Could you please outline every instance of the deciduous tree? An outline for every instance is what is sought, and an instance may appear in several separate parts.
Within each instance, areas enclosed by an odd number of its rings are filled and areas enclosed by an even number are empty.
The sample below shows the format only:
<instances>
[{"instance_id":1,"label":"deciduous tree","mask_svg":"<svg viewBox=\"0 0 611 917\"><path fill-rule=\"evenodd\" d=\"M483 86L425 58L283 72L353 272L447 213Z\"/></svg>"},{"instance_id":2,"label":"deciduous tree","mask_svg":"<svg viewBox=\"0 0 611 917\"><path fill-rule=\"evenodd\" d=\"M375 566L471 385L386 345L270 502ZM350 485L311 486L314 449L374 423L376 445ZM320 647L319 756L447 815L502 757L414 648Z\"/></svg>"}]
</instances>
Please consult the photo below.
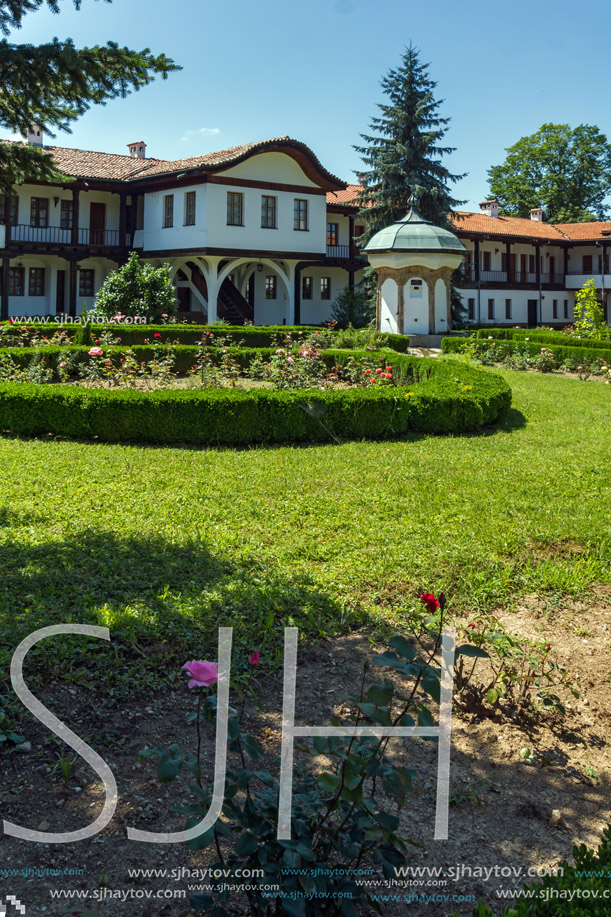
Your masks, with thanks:
<instances>
[{"instance_id":1,"label":"deciduous tree","mask_svg":"<svg viewBox=\"0 0 611 917\"><path fill-rule=\"evenodd\" d=\"M488 170L491 196L499 201L500 214L527 218L531 209L542 206L548 222L581 222L605 218L605 199L611 190L611 147L605 135L595 126L582 124L573 129L568 124L545 124L534 134L524 137L506 150L508 155L503 163Z\"/></svg>"}]
</instances>

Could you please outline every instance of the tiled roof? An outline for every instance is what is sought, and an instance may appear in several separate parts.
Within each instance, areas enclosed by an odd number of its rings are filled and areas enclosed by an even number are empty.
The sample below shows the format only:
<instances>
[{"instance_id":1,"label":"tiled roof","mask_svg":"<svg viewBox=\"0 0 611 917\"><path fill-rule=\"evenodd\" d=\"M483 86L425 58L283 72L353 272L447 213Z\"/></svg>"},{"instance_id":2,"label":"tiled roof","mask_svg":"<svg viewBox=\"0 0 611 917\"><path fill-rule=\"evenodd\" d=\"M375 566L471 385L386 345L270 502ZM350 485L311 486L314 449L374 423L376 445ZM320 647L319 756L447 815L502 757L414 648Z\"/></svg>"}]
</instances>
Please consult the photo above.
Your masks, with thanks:
<instances>
[{"instance_id":1,"label":"tiled roof","mask_svg":"<svg viewBox=\"0 0 611 917\"><path fill-rule=\"evenodd\" d=\"M559 228L551 224L523 218L508 217L500 216L495 218L482 213L455 212L452 216L453 229L457 232L468 232L487 235L521 237L551 241L566 241L566 237Z\"/></svg>"},{"instance_id":2,"label":"tiled roof","mask_svg":"<svg viewBox=\"0 0 611 917\"><path fill-rule=\"evenodd\" d=\"M107 180L130 180L183 172L195 169L206 171L215 171L239 162L246 157L260 152L292 149L306 166L313 167L324 181L322 185L342 187L344 182L324 168L311 149L301 142L288 137L280 137L240 145L199 156L170 161L148 158L144 159L125 155L112 154L50 146L44 148L53 158L58 168L65 174L75 178Z\"/></svg>"},{"instance_id":3,"label":"tiled roof","mask_svg":"<svg viewBox=\"0 0 611 917\"><path fill-rule=\"evenodd\" d=\"M58 169L66 175L77 178L107 180L129 180L154 165L158 165L161 160L143 159L129 156L48 146L44 148L46 152L50 153Z\"/></svg>"},{"instance_id":4,"label":"tiled roof","mask_svg":"<svg viewBox=\"0 0 611 917\"><path fill-rule=\"evenodd\" d=\"M338 186L344 186L343 181L325 169L311 149L305 144L286 136L266 140L247 143L195 157L191 157L179 160L166 162L159 161L147 168L145 173L138 177L142 178L197 169L201 169L205 171L214 171L236 164L251 155L268 151L285 151L289 148L296 151L297 155L305 158L328 183Z\"/></svg>"},{"instance_id":5,"label":"tiled roof","mask_svg":"<svg viewBox=\"0 0 611 917\"><path fill-rule=\"evenodd\" d=\"M344 190L328 192L327 195L327 204L336 204L346 206L350 206L351 205L359 208L358 199L358 192L362 190L360 185L349 184Z\"/></svg>"},{"instance_id":6,"label":"tiled roof","mask_svg":"<svg viewBox=\"0 0 611 917\"><path fill-rule=\"evenodd\" d=\"M556 224L558 229L562 231L565 236L572 241L601 240L607 238L604 233L611 233L611 222L591 222L587 223L578 223Z\"/></svg>"}]
</instances>

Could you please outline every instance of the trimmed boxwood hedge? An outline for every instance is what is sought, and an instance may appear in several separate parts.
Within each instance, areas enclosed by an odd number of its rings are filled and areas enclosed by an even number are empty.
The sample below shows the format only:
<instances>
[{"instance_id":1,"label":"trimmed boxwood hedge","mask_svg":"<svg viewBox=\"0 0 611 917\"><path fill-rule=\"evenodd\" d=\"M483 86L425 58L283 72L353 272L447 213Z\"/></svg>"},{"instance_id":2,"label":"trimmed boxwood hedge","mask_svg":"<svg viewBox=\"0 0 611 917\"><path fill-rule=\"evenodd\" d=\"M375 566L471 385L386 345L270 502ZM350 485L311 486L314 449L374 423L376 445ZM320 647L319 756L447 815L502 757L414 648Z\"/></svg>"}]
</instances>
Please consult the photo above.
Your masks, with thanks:
<instances>
[{"instance_id":1,"label":"trimmed boxwood hedge","mask_svg":"<svg viewBox=\"0 0 611 917\"><path fill-rule=\"evenodd\" d=\"M543 346L547 345L566 346L591 349L600 349L607 350L611 349L611 340L600 340L589 338L572 337L561 333L560 331L532 329L498 328L500 329L481 329L474 333L476 337L482 339L492 338L496 340L510 340L523 342L526 338L530 342L538 343Z\"/></svg>"},{"instance_id":2,"label":"trimmed boxwood hedge","mask_svg":"<svg viewBox=\"0 0 611 917\"><path fill-rule=\"evenodd\" d=\"M120 325L113 324L103 326L91 325L91 333L94 338L104 331L110 331L119 337L123 346L143 345L147 339L152 341L154 333L160 334L163 342L172 341L184 345L197 345L205 331L235 340L237 346L241 340L248 347L261 348L277 346L279 337L283 337L290 333L293 340L297 340L303 334L309 335L322 330L318 326L243 326L175 324L155 325ZM15 328L24 327L33 328L41 332L48 332L49 337L61 330L71 337L83 326L79 324L40 323L14 323ZM385 334L388 347L399 352L405 352L409 346L409 338L401 335Z\"/></svg>"},{"instance_id":3,"label":"trimmed boxwood hedge","mask_svg":"<svg viewBox=\"0 0 611 917\"><path fill-rule=\"evenodd\" d=\"M607 342L606 349L581 346L569 346L545 345L543 341L508 340L501 339L490 343L494 343L500 360L509 354L526 348L531 356L539 356L543 345L551 353L559 365L568 360L587 367L594 361L607 361L611 366L611 342ZM442 353L463 353L467 348L469 339L451 338L443 338L442 343ZM568 339L563 336L564 341Z\"/></svg>"},{"instance_id":4,"label":"trimmed boxwood hedge","mask_svg":"<svg viewBox=\"0 0 611 917\"><path fill-rule=\"evenodd\" d=\"M293 442L336 442L342 439L378 439L411 433L463 433L503 419L511 406L511 390L505 381L494 373L440 360L403 356L392 352L333 351L328 359L375 358L382 363L391 358L405 378L413 378L414 384L328 390L309 389L282 391L255 388L246 390L225 389L140 391L92 389L66 385L59 386L9 382L0 384L0 431L25 435L53 434L88 439L158 443L193 443L206 445Z\"/></svg>"}]
</instances>

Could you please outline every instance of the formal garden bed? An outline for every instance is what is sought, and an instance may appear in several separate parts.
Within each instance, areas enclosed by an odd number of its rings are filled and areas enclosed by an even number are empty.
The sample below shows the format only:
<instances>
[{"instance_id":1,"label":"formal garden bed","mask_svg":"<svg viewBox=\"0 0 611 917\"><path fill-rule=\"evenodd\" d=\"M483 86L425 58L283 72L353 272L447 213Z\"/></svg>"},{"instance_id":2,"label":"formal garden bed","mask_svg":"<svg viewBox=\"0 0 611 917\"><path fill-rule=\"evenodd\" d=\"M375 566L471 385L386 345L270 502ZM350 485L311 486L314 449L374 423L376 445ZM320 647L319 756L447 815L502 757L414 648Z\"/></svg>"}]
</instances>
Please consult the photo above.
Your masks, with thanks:
<instances>
[{"instance_id":1,"label":"formal garden bed","mask_svg":"<svg viewBox=\"0 0 611 917\"><path fill-rule=\"evenodd\" d=\"M0 338L0 429L18 434L53 434L101 440L243 445L247 443L329 441L399 436L408 432L449 433L471 432L502 419L510 408L511 394L506 382L493 374L453 362L405 355L406 339L367 333L293 329L214 329L189 327L181 339L175 326L127 328L143 343L124 344L124 327L80 328L73 335L32 326L5 326Z\"/></svg>"}]
</instances>

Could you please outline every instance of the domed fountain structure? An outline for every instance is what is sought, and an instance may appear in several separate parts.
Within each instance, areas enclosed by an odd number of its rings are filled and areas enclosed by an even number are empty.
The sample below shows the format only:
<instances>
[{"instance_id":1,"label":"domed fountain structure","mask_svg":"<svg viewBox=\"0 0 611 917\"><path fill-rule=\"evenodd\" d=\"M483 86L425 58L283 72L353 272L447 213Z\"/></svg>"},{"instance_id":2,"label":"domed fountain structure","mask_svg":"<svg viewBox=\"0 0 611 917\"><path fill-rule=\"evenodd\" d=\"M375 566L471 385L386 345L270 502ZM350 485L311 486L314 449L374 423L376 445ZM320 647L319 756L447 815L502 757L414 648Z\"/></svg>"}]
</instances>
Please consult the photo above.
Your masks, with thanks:
<instances>
[{"instance_id":1,"label":"domed fountain structure","mask_svg":"<svg viewBox=\"0 0 611 917\"><path fill-rule=\"evenodd\" d=\"M409 213L402 219L376 233L365 246L364 251L378 278L378 293L376 315L376 329L383 332L422 336L448 334L451 328L451 288L450 279L453 271L461 264L466 252L465 246L450 230L438 227L424 218L417 208L417 201L412 195Z\"/></svg>"}]
</instances>

